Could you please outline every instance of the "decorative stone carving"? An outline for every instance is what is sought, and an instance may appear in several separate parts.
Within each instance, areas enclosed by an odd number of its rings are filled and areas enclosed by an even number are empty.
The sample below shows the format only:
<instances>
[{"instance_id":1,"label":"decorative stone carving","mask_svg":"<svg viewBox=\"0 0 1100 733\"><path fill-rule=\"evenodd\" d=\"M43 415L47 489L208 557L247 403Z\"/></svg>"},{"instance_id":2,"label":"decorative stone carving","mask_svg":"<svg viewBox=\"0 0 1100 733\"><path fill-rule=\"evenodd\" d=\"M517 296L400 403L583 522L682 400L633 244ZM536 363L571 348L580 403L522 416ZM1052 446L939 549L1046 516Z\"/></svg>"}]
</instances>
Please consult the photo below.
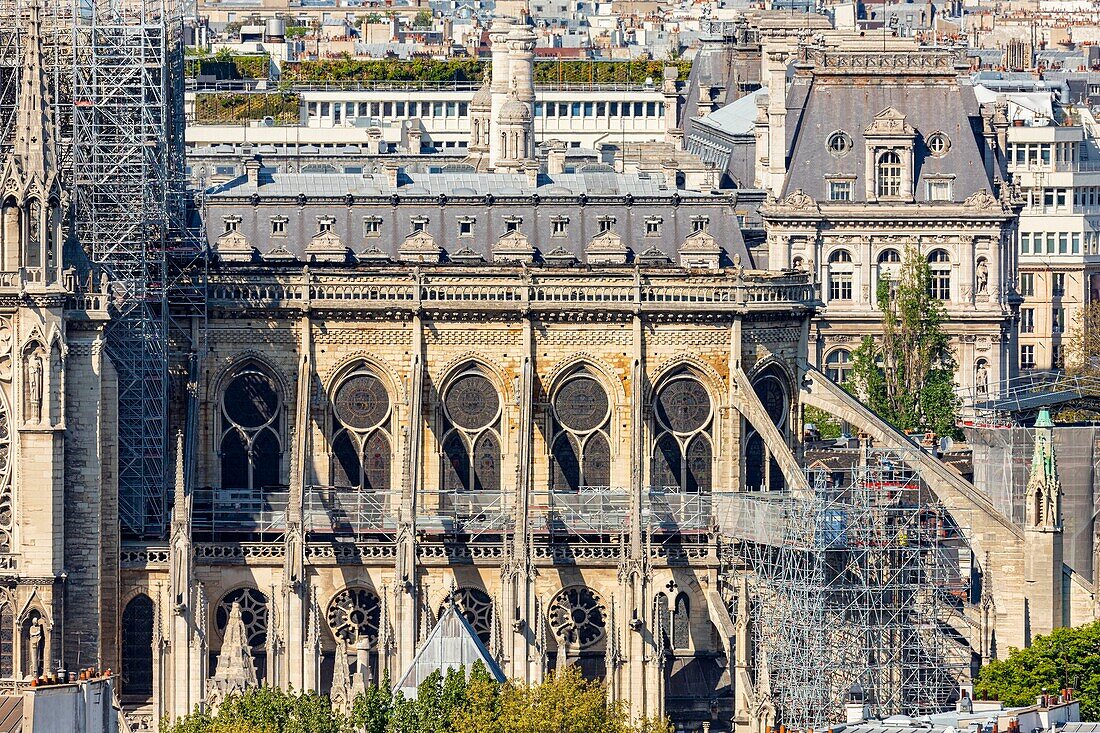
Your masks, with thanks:
<instances>
[{"instance_id":1,"label":"decorative stone carving","mask_svg":"<svg viewBox=\"0 0 1100 733\"><path fill-rule=\"evenodd\" d=\"M223 234L215 243L215 250L219 258L225 262L251 262L257 251L244 235L238 231Z\"/></svg>"},{"instance_id":2,"label":"decorative stone carving","mask_svg":"<svg viewBox=\"0 0 1100 733\"><path fill-rule=\"evenodd\" d=\"M306 246L305 251L307 261L322 263L346 263L350 251L338 235L331 231L327 231L315 235Z\"/></svg>"},{"instance_id":3,"label":"decorative stone carving","mask_svg":"<svg viewBox=\"0 0 1100 733\"><path fill-rule=\"evenodd\" d=\"M517 229L508 232L501 236L493 246L492 251L494 261L499 263L508 262L516 262L533 263L535 255L535 251L528 238Z\"/></svg>"},{"instance_id":4,"label":"decorative stone carving","mask_svg":"<svg viewBox=\"0 0 1100 733\"><path fill-rule=\"evenodd\" d=\"M586 248L586 255L588 264L595 265L617 265L626 264L628 259L628 251L620 236L612 230L608 230L593 237Z\"/></svg>"},{"instance_id":5,"label":"decorative stone carving","mask_svg":"<svg viewBox=\"0 0 1100 733\"><path fill-rule=\"evenodd\" d=\"M865 130L865 137L877 136L882 137L915 137L915 129L906 122L905 115L893 107L888 107L877 114Z\"/></svg>"},{"instance_id":6,"label":"decorative stone carving","mask_svg":"<svg viewBox=\"0 0 1100 733\"><path fill-rule=\"evenodd\" d=\"M409 234L398 249L399 259L404 262L414 263L437 264L442 260L442 250L432 237L425 230Z\"/></svg>"},{"instance_id":7,"label":"decorative stone carving","mask_svg":"<svg viewBox=\"0 0 1100 733\"><path fill-rule=\"evenodd\" d=\"M542 256L546 265L553 267L571 267L577 263L577 258L573 253L565 249L562 245L559 246Z\"/></svg>"},{"instance_id":8,"label":"decorative stone carving","mask_svg":"<svg viewBox=\"0 0 1100 733\"><path fill-rule=\"evenodd\" d=\"M819 209L816 202L800 188L793 192L783 199L783 205L789 208L799 211L811 211Z\"/></svg>"},{"instance_id":9,"label":"decorative stone carving","mask_svg":"<svg viewBox=\"0 0 1100 733\"><path fill-rule=\"evenodd\" d=\"M986 189L980 189L967 198L964 202L965 207L982 211L988 211L996 208L1000 208L1000 204L996 198Z\"/></svg>"},{"instance_id":10,"label":"decorative stone carving","mask_svg":"<svg viewBox=\"0 0 1100 733\"><path fill-rule=\"evenodd\" d=\"M688 236L678 250L680 267L717 270L719 266L721 255L721 248L713 237L705 230L700 230Z\"/></svg>"}]
</instances>

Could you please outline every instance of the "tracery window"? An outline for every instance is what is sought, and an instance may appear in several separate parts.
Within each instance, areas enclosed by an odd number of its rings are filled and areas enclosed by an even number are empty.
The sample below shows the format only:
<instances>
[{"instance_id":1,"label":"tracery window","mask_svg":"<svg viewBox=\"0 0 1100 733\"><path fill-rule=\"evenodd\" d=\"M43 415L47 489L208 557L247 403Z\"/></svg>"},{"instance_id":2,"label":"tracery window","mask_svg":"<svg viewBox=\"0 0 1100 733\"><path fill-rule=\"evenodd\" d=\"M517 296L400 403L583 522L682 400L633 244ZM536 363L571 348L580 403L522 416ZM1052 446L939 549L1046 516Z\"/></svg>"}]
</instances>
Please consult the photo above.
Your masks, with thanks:
<instances>
[{"instance_id":1,"label":"tracery window","mask_svg":"<svg viewBox=\"0 0 1100 733\"><path fill-rule=\"evenodd\" d=\"M245 628L245 638L249 646L255 651L261 649L266 645L268 621L268 603L266 595L257 589L245 587L231 591L222 598L215 611L215 623L219 634L224 635L234 602L240 604L241 618Z\"/></svg>"},{"instance_id":2,"label":"tracery window","mask_svg":"<svg viewBox=\"0 0 1100 733\"><path fill-rule=\"evenodd\" d=\"M687 649L690 645L690 607L687 595L681 591L676 597L671 613L670 633L671 639L671 645L673 649Z\"/></svg>"},{"instance_id":3,"label":"tracery window","mask_svg":"<svg viewBox=\"0 0 1100 733\"><path fill-rule=\"evenodd\" d=\"M391 487L392 448L390 428L392 417L391 401L386 387L378 377L366 371L358 371L347 377L336 389L332 401L332 423L333 484L373 491L388 491Z\"/></svg>"},{"instance_id":4,"label":"tracery window","mask_svg":"<svg viewBox=\"0 0 1100 733\"><path fill-rule=\"evenodd\" d=\"M712 489L712 475L713 453L710 433L713 409L709 393L697 379L684 375L672 379L660 388L654 401L655 431L656 435L651 482L654 487L663 487L676 491L709 493Z\"/></svg>"},{"instance_id":5,"label":"tracery window","mask_svg":"<svg viewBox=\"0 0 1100 733\"><path fill-rule=\"evenodd\" d=\"M8 679L14 677L15 671L14 646L14 638L15 630L12 606L7 602L0 606L0 678Z\"/></svg>"},{"instance_id":6,"label":"tracery window","mask_svg":"<svg viewBox=\"0 0 1100 733\"><path fill-rule=\"evenodd\" d=\"M153 601L146 594L139 594L128 603L123 613L122 622L121 656L122 666L123 692L128 695L152 696L153 690L153 633L154 611ZM4 629L0 629L0 664L2 666L4 642ZM0 624L4 624L2 611L0 613ZM10 630L8 630L8 643L10 647Z\"/></svg>"},{"instance_id":7,"label":"tracery window","mask_svg":"<svg viewBox=\"0 0 1100 733\"><path fill-rule=\"evenodd\" d=\"M597 592L585 586L574 586L562 590L552 600L548 609L550 627L559 642L584 649L593 646L604 638L606 627L606 605Z\"/></svg>"},{"instance_id":8,"label":"tracery window","mask_svg":"<svg viewBox=\"0 0 1100 733\"><path fill-rule=\"evenodd\" d=\"M333 635L341 638L350 646L354 646L359 639L365 637L372 648L376 645L381 624L381 603L379 597L371 591L363 588L347 588L336 594L329 605L327 613L328 624Z\"/></svg>"},{"instance_id":9,"label":"tracery window","mask_svg":"<svg viewBox=\"0 0 1100 733\"><path fill-rule=\"evenodd\" d=\"M611 454L609 437L610 403L606 390L596 379L584 372L580 372L567 379L551 400L554 423L554 435L552 447L551 489L561 491L575 491L584 486L608 486L611 480L610 473Z\"/></svg>"},{"instance_id":10,"label":"tracery window","mask_svg":"<svg viewBox=\"0 0 1100 733\"><path fill-rule=\"evenodd\" d=\"M454 380L445 393L443 401L443 420L444 424L442 482L444 491L500 491L500 476L501 446L499 433L501 416L501 399L492 382L478 371L468 371Z\"/></svg>"},{"instance_id":11,"label":"tracery window","mask_svg":"<svg viewBox=\"0 0 1100 733\"><path fill-rule=\"evenodd\" d=\"M888 151L879 156L876 172L877 195L881 197L896 197L901 195L902 187L903 167L900 155L894 151Z\"/></svg>"},{"instance_id":12,"label":"tracery window","mask_svg":"<svg viewBox=\"0 0 1100 733\"><path fill-rule=\"evenodd\" d=\"M785 487L785 481L777 461L770 453L762 437L746 419L744 423L745 447L745 478L746 488L751 491L766 490L779 490ZM786 435L789 404L788 391L785 385L786 381L781 371L775 367L770 367L752 381L754 392L762 404L769 417L782 435Z\"/></svg>"},{"instance_id":13,"label":"tracery window","mask_svg":"<svg viewBox=\"0 0 1100 733\"><path fill-rule=\"evenodd\" d=\"M454 592L452 596L439 610L440 617L448 604L452 601L469 623L483 644L489 645L491 639L492 629L493 600L483 589L472 587L463 587Z\"/></svg>"},{"instance_id":14,"label":"tracery window","mask_svg":"<svg viewBox=\"0 0 1100 733\"><path fill-rule=\"evenodd\" d=\"M281 396L273 379L254 365L248 365L240 369L228 382L222 396L220 430L221 485L223 489L257 489L281 484Z\"/></svg>"}]
</instances>

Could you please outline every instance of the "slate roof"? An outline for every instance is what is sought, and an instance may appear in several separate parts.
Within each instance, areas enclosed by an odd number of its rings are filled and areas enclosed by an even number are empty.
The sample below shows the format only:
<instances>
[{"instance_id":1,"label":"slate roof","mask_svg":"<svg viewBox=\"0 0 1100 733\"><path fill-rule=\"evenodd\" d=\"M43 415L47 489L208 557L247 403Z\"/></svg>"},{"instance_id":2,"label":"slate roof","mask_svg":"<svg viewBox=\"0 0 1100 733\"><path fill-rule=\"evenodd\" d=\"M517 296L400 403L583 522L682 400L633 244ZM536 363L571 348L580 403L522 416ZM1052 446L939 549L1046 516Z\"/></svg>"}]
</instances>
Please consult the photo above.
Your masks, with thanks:
<instances>
[{"instance_id":1,"label":"slate roof","mask_svg":"<svg viewBox=\"0 0 1100 733\"><path fill-rule=\"evenodd\" d=\"M489 193L498 196L528 196L533 193L545 196L563 195L666 196L672 194L662 174L620 174L605 169L548 175L540 174L537 188L532 188L525 174L485 173L445 170L438 173L402 173L398 187L390 186L384 174L355 174L263 173L257 187L242 176L210 189L207 194L209 198L248 196L256 192L268 197L304 195L326 197L341 197L349 193L355 196L388 196L394 194L405 196L481 196Z\"/></svg>"},{"instance_id":2,"label":"slate roof","mask_svg":"<svg viewBox=\"0 0 1100 733\"><path fill-rule=\"evenodd\" d=\"M791 84L787 97L788 172L783 196L800 189L817 201L827 200L827 175L855 176L852 201L865 202L866 146L864 132L877 114L891 107L901 112L917 134L915 153L916 179L914 187L915 199L919 204L927 201L925 178L935 175L954 175L953 199L960 202L979 190L991 191L992 185L985 171L976 130L981 130L977 104L972 86L955 78L932 77L925 83L907 79L905 84L889 84L889 77L879 77L870 84L865 76L820 80L808 75L799 75ZM853 140L852 150L843 155L834 155L827 149L826 142L832 133L841 130L847 132ZM933 157L924 145L926 137L937 131L947 134L951 146L943 157Z\"/></svg>"}]
</instances>

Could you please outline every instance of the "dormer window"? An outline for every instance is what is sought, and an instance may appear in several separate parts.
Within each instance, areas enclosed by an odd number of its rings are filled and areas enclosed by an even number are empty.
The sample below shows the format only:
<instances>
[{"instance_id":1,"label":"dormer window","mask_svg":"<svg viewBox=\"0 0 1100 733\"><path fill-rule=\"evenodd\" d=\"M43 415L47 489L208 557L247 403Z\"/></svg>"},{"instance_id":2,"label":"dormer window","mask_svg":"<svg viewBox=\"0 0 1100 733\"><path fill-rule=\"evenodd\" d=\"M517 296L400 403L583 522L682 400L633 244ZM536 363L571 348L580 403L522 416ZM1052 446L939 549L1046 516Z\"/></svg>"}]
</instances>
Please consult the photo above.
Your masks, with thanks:
<instances>
[{"instance_id":1,"label":"dormer window","mask_svg":"<svg viewBox=\"0 0 1100 733\"><path fill-rule=\"evenodd\" d=\"M709 217L705 216L696 216L691 218L692 230L693 233L706 231L708 229L709 221Z\"/></svg>"},{"instance_id":2,"label":"dormer window","mask_svg":"<svg viewBox=\"0 0 1100 733\"><path fill-rule=\"evenodd\" d=\"M381 229L382 219L379 217L366 217L364 220L364 233L366 237L379 237L381 233Z\"/></svg>"},{"instance_id":3,"label":"dormer window","mask_svg":"<svg viewBox=\"0 0 1100 733\"><path fill-rule=\"evenodd\" d=\"M331 232L335 224L335 218L326 216L318 217L318 234L323 234Z\"/></svg>"},{"instance_id":4,"label":"dormer window","mask_svg":"<svg viewBox=\"0 0 1100 733\"><path fill-rule=\"evenodd\" d=\"M880 156L877 164L876 175L876 189L878 197L901 197L904 170L900 155L894 151L887 151Z\"/></svg>"},{"instance_id":5,"label":"dormer window","mask_svg":"<svg viewBox=\"0 0 1100 733\"><path fill-rule=\"evenodd\" d=\"M227 216L223 217L223 233L228 234L238 232L242 219L240 216L232 215L234 216Z\"/></svg>"},{"instance_id":6,"label":"dormer window","mask_svg":"<svg viewBox=\"0 0 1100 733\"><path fill-rule=\"evenodd\" d=\"M836 157L840 157L848 153L853 148L853 142L851 137L845 131L836 131L829 136L826 145L830 153Z\"/></svg>"},{"instance_id":7,"label":"dormer window","mask_svg":"<svg viewBox=\"0 0 1100 733\"><path fill-rule=\"evenodd\" d=\"M429 221L427 217L414 217L410 219L412 231L414 233L424 232Z\"/></svg>"},{"instance_id":8,"label":"dormer window","mask_svg":"<svg viewBox=\"0 0 1100 733\"><path fill-rule=\"evenodd\" d=\"M515 216L509 216L504 219L506 233L507 232L511 232L518 231L522 222L522 218Z\"/></svg>"},{"instance_id":9,"label":"dormer window","mask_svg":"<svg viewBox=\"0 0 1100 733\"><path fill-rule=\"evenodd\" d=\"M616 221L614 217L606 216L598 218L597 222L598 228L598 233L601 234L611 231Z\"/></svg>"},{"instance_id":10,"label":"dormer window","mask_svg":"<svg viewBox=\"0 0 1100 733\"><path fill-rule=\"evenodd\" d=\"M935 132L927 138L926 143L930 153L935 157L941 157L947 154L950 148L950 141L944 133L940 132Z\"/></svg>"},{"instance_id":11,"label":"dormer window","mask_svg":"<svg viewBox=\"0 0 1100 733\"><path fill-rule=\"evenodd\" d=\"M274 236L285 236L288 221L287 217L273 217L271 220L271 234Z\"/></svg>"},{"instance_id":12,"label":"dormer window","mask_svg":"<svg viewBox=\"0 0 1100 733\"><path fill-rule=\"evenodd\" d=\"M567 217L559 216L551 218L551 236L556 237L564 237L567 233L569 219Z\"/></svg>"},{"instance_id":13,"label":"dormer window","mask_svg":"<svg viewBox=\"0 0 1100 733\"><path fill-rule=\"evenodd\" d=\"M662 217L648 217L645 221L646 229L644 234L648 237L659 237L661 233Z\"/></svg>"}]
</instances>

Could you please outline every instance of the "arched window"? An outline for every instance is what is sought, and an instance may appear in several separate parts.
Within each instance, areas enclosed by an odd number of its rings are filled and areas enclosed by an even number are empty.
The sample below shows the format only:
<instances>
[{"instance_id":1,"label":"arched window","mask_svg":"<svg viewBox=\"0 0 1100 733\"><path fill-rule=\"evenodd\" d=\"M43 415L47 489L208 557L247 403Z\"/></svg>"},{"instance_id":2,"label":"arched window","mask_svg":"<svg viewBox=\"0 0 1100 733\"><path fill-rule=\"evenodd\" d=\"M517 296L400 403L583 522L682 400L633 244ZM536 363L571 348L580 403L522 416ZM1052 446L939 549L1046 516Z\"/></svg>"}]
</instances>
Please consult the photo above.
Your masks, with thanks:
<instances>
[{"instance_id":1,"label":"arched window","mask_svg":"<svg viewBox=\"0 0 1100 733\"><path fill-rule=\"evenodd\" d=\"M939 249L929 253L928 261L931 274L929 282L929 294L934 298L945 300L951 300L951 264L949 255L945 250Z\"/></svg>"},{"instance_id":2,"label":"arched window","mask_svg":"<svg viewBox=\"0 0 1100 733\"><path fill-rule=\"evenodd\" d=\"M744 423L745 476L746 488L751 491L764 490L782 490L785 486L785 481L777 461L770 453L761 436L746 419ZM786 380L779 369L772 366L753 379L753 389L769 417L782 435L786 435L788 410L790 405Z\"/></svg>"},{"instance_id":3,"label":"arched window","mask_svg":"<svg viewBox=\"0 0 1100 733\"><path fill-rule=\"evenodd\" d=\"M580 371L565 381L553 398L554 435L552 445L551 490L577 490L583 486L606 486L610 484L610 467L611 455L609 438L610 402L606 390L594 377Z\"/></svg>"},{"instance_id":4,"label":"arched window","mask_svg":"<svg viewBox=\"0 0 1100 733\"><path fill-rule=\"evenodd\" d=\"M443 398L443 489L448 492L467 491L501 491L501 445L499 433L501 416L501 399L491 381L478 371L468 371L457 377L448 388Z\"/></svg>"},{"instance_id":5,"label":"arched window","mask_svg":"<svg viewBox=\"0 0 1100 733\"><path fill-rule=\"evenodd\" d=\"M241 617L245 630L245 640L251 649L258 678L263 679L266 674L266 649L269 619L269 609L267 596L261 591L255 588L243 587L229 592L221 600L215 610L215 623L218 633L224 637L234 603L239 604Z\"/></svg>"},{"instance_id":6,"label":"arched window","mask_svg":"<svg viewBox=\"0 0 1100 733\"><path fill-rule=\"evenodd\" d=\"M41 256L42 232L42 205L40 200L31 198L27 203L26 230L27 234L25 239L24 266L30 268L38 268L42 266Z\"/></svg>"},{"instance_id":7,"label":"arched window","mask_svg":"<svg viewBox=\"0 0 1100 733\"><path fill-rule=\"evenodd\" d=\"M332 425L333 485L373 491L388 491L391 487L391 469L392 459L390 426L392 418L391 400L384 384L375 375L365 371L358 371L345 378L335 391L332 400Z\"/></svg>"},{"instance_id":8,"label":"arched window","mask_svg":"<svg viewBox=\"0 0 1100 733\"><path fill-rule=\"evenodd\" d=\"M281 396L273 379L254 365L247 365L239 369L228 382L222 395L220 429L221 484L223 489L259 489L264 487L281 485L281 432L280 417L282 406Z\"/></svg>"},{"instance_id":9,"label":"arched window","mask_svg":"<svg viewBox=\"0 0 1100 733\"><path fill-rule=\"evenodd\" d=\"M684 375L672 379L660 388L654 401L655 432L656 437L652 460L652 485L656 488L663 488L679 492L696 492L709 493L712 489L713 454L710 433L713 409L709 393L697 379Z\"/></svg>"},{"instance_id":10,"label":"arched window","mask_svg":"<svg viewBox=\"0 0 1100 733\"><path fill-rule=\"evenodd\" d=\"M896 197L901 195L902 189L903 166L899 154L894 151L887 151L879 157L876 170L877 196L882 197Z\"/></svg>"},{"instance_id":11,"label":"arched window","mask_svg":"<svg viewBox=\"0 0 1100 733\"><path fill-rule=\"evenodd\" d=\"M456 590L438 611L441 617L448 604L453 602L458 611L462 613L482 642L487 645L491 642L492 632L493 600L484 590L474 587L464 587Z\"/></svg>"},{"instance_id":12,"label":"arched window","mask_svg":"<svg viewBox=\"0 0 1100 733\"><path fill-rule=\"evenodd\" d=\"M670 633L672 649L687 649L690 645L690 607L687 595L682 592L677 595L671 613Z\"/></svg>"},{"instance_id":13,"label":"arched window","mask_svg":"<svg viewBox=\"0 0 1100 733\"><path fill-rule=\"evenodd\" d=\"M850 350L839 348L828 353L825 360L825 373L830 379L838 384L844 384L851 373L852 365L852 356Z\"/></svg>"},{"instance_id":14,"label":"arched window","mask_svg":"<svg viewBox=\"0 0 1100 733\"><path fill-rule=\"evenodd\" d=\"M0 605L0 678L9 679L15 676L14 642L15 626L13 610L10 604L6 603Z\"/></svg>"},{"instance_id":15,"label":"arched window","mask_svg":"<svg viewBox=\"0 0 1100 733\"><path fill-rule=\"evenodd\" d=\"M154 607L153 602L147 595L139 594L128 603L123 613L122 622L121 659L122 665L123 693L129 695L151 697L153 692L153 637Z\"/></svg>"},{"instance_id":16,"label":"arched window","mask_svg":"<svg viewBox=\"0 0 1100 733\"><path fill-rule=\"evenodd\" d=\"M828 288L828 296L830 301L851 301L853 297L853 280L854 276L851 253L845 249L837 249L830 253L829 257Z\"/></svg>"}]
</instances>

